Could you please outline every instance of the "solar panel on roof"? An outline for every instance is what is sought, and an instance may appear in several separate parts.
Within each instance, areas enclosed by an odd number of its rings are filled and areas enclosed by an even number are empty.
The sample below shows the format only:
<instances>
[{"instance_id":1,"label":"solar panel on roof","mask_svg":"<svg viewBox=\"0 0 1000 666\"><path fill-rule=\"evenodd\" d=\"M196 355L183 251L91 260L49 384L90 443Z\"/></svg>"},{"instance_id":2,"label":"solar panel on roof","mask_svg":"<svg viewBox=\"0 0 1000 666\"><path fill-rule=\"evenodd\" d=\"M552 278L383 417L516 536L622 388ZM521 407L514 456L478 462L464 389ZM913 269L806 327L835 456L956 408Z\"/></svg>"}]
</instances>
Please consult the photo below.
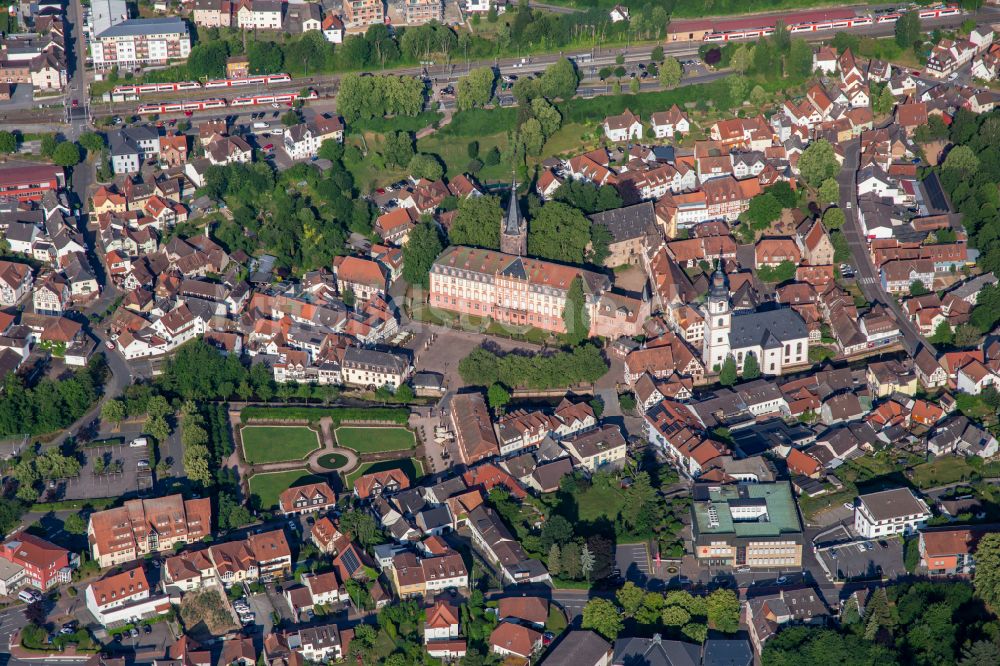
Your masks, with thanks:
<instances>
[{"instance_id":1,"label":"solar panel on roof","mask_svg":"<svg viewBox=\"0 0 1000 666\"><path fill-rule=\"evenodd\" d=\"M346 569L352 574L360 568L361 564L353 550L348 550L342 556L341 560Z\"/></svg>"}]
</instances>

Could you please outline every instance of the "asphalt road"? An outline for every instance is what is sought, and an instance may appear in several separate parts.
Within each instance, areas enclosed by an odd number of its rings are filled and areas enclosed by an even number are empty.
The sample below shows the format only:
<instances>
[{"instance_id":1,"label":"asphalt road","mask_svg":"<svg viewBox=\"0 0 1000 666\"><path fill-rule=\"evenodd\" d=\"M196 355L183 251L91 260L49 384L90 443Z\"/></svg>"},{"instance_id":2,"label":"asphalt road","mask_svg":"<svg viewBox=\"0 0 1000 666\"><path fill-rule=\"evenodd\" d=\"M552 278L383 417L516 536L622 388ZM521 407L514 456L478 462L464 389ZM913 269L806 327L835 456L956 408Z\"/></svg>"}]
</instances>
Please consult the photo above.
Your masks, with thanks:
<instances>
[{"instance_id":1,"label":"asphalt road","mask_svg":"<svg viewBox=\"0 0 1000 666\"><path fill-rule=\"evenodd\" d=\"M845 213L844 235L852 255L853 262L857 270L857 282L866 300L871 304L880 303L892 309L903 337L903 345L913 357L922 345L936 354L934 347L922 337L913 324L902 310L897 300L886 292L881 283L880 276L873 263L858 217L858 201L856 178L860 156L860 141L855 139L843 145L845 156L841 171L837 178L840 189L840 207Z\"/></svg>"}]
</instances>

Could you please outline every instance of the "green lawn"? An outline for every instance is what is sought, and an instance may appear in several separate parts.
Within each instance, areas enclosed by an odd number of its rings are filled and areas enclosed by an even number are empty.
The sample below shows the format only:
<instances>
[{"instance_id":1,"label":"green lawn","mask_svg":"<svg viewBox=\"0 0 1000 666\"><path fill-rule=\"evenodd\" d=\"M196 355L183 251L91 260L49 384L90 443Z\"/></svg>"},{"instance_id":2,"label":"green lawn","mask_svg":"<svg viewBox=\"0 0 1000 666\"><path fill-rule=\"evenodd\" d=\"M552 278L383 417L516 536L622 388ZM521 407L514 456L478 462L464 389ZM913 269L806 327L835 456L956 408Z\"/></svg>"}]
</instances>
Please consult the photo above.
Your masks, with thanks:
<instances>
[{"instance_id":1,"label":"green lawn","mask_svg":"<svg viewBox=\"0 0 1000 666\"><path fill-rule=\"evenodd\" d=\"M304 468L296 470L258 474L252 476L249 480L250 494L259 498L261 507L265 510L277 506L280 493L291 487L308 483L323 481L322 477L314 475Z\"/></svg>"},{"instance_id":2,"label":"green lawn","mask_svg":"<svg viewBox=\"0 0 1000 666\"><path fill-rule=\"evenodd\" d=\"M604 517L614 523L625 501L625 496L619 489L612 486L602 486L594 485L583 492L576 495L576 518L581 521L594 521ZM572 519L571 515L566 517Z\"/></svg>"},{"instance_id":3,"label":"green lawn","mask_svg":"<svg viewBox=\"0 0 1000 666\"><path fill-rule=\"evenodd\" d=\"M495 146L502 152L506 148L507 140L505 132L471 137L449 135L446 131L444 134L433 133L417 141L417 151L439 155L446 167L446 175L452 177L468 172L467 168L471 160L468 154L468 145L473 139L479 142L479 158L482 162L486 154ZM509 167L502 164L483 167L476 177L482 182L505 180L509 181L510 175Z\"/></svg>"},{"instance_id":4,"label":"green lawn","mask_svg":"<svg viewBox=\"0 0 1000 666\"><path fill-rule=\"evenodd\" d=\"M250 464L255 464L303 459L310 453L320 448L318 433L303 426L245 426L241 429L244 457Z\"/></svg>"},{"instance_id":5,"label":"green lawn","mask_svg":"<svg viewBox=\"0 0 1000 666\"><path fill-rule=\"evenodd\" d=\"M347 487L353 489L354 481L362 475L367 473L371 473L391 469L400 469L405 473L412 483L416 482L423 474L423 467L421 462L414 458L407 458L398 460L375 462L363 463L353 472L346 476L346 483Z\"/></svg>"},{"instance_id":6,"label":"green lawn","mask_svg":"<svg viewBox=\"0 0 1000 666\"><path fill-rule=\"evenodd\" d=\"M341 427L336 429L335 434L339 446L352 449L361 453L365 453L404 450L415 447L415 438L412 432L404 428L392 427Z\"/></svg>"},{"instance_id":7,"label":"green lawn","mask_svg":"<svg viewBox=\"0 0 1000 666\"><path fill-rule=\"evenodd\" d=\"M340 454L334 453L321 456L317 461L320 466L327 469L334 470L344 467L348 461L346 457Z\"/></svg>"},{"instance_id":8,"label":"green lawn","mask_svg":"<svg viewBox=\"0 0 1000 666\"><path fill-rule=\"evenodd\" d=\"M978 474L984 477L992 477L1000 474L1000 463L979 464L973 465L967 459L956 456L943 456L930 462L919 465L913 468L912 481L918 488L929 488L969 480L973 474Z\"/></svg>"}]
</instances>

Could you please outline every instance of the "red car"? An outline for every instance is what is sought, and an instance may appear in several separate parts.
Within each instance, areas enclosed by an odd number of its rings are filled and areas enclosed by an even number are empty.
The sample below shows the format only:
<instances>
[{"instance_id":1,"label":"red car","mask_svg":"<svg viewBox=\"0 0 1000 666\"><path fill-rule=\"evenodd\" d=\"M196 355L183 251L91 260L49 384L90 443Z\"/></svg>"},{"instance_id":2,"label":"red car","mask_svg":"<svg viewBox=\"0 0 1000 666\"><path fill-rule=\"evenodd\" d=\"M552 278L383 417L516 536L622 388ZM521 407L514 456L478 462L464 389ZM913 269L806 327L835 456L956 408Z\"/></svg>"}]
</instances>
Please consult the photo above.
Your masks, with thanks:
<instances>
[{"instance_id":1,"label":"red car","mask_svg":"<svg viewBox=\"0 0 1000 666\"><path fill-rule=\"evenodd\" d=\"M184 114L185 116L189 117L193 116L193 112L191 111L185 111Z\"/></svg>"},{"instance_id":2,"label":"red car","mask_svg":"<svg viewBox=\"0 0 1000 666\"><path fill-rule=\"evenodd\" d=\"M265 151L269 151L273 150L274 146L273 144L268 144L263 147L263 148Z\"/></svg>"},{"instance_id":3,"label":"red car","mask_svg":"<svg viewBox=\"0 0 1000 666\"><path fill-rule=\"evenodd\" d=\"M77 108L79 105L79 100L77 99L73 99L72 102L72 106L73 108Z\"/></svg>"}]
</instances>

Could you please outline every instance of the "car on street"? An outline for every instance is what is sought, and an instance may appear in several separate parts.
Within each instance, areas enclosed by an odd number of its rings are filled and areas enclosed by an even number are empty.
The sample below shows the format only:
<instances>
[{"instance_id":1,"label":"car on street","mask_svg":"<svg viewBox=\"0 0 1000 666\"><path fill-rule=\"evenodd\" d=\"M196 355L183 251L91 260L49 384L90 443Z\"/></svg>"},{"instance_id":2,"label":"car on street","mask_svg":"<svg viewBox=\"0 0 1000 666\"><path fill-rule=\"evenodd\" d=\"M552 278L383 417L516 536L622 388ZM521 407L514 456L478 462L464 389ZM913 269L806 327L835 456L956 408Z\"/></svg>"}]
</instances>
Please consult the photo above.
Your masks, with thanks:
<instances>
[{"instance_id":1,"label":"car on street","mask_svg":"<svg viewBox=\"0 0 1000 666\"><path fill-rule=\"evenodd\" d=\"M136 638L140 635L139 634L138 630L133 627L129 630L129 634L131 638Z\"/></svg>"},{"instance_id":2,"label":"car on street","mask_svg":"<svg viewBox=\"0 0 1000 666\"><path fill-rule=\"evenodd\" d=\"M788 578L785 576L779 576L774 582L778 585L783 585L788 582Z\"/></svg>"},{"instance_id":3,"label":"car on street","mask_svg":"<svg viewBox=\"0 0 1000 666\"><path fill-rule=\"evenodd\" d=\"M751 567L747 566L742 566L735 569L735 572L740 574L749 573L752 571Z\"/></svg>"},{"instance_id":4,"label":"car on street","mask_svg":"<svg viewBox=\"0 0 1000 666\"><path fill-rule=\"evenodd\" d=\"M77 108L79 105L79 100L77 99L73 99L72 102L72 106L73 108Z\"/></svg>"},{"instance_id":5,"label":"car on street","mask_svg":"<svg viewBox=\"0 0 1000 666\"><path fill-rule=\"evenodd\" d=\"M879 540L878 542L879 546L883 549L888 549L888 542L884 540Z\"/></svg>"},{"instance_id":6,"label":"car on street","mask_svg":"<svg viewBox=\"0 0 1000 666\"><path fill-rule=\"evenodd\" d=\"M829 553L832 559L836 559L838 558L838 554L836 549L830 549Z\"/></svg>"},{"instance_id":7,"label":"car on street","mask_svg":"<svg viewBox=\"0 0 1000 666\"><path fill-rule=\"evenodd\" d=\"M104 342L107 349L112 350L116 349L115 348L115 343L109 340Z\"/></svg>"},{"instance_id":8,"label":"car on street","mask_svg":"<svg viewBox=\"0 0 1000 666\"><path fill-rule=\"evenodd\" d=\"M845 502L843 505L846 509L854 511L854 504L850 502Z\"/></svg>"},{"instance_id":9,"label":"car on street","mask_svg":"<svg viewBox=\"0 0 1000 666\"><path fill-rule=\"evenodd\" d=\"M145 634L151 634L152 632L152 628L150 624L144 624L143 629Z\"/></svg>"}]
</instances>

